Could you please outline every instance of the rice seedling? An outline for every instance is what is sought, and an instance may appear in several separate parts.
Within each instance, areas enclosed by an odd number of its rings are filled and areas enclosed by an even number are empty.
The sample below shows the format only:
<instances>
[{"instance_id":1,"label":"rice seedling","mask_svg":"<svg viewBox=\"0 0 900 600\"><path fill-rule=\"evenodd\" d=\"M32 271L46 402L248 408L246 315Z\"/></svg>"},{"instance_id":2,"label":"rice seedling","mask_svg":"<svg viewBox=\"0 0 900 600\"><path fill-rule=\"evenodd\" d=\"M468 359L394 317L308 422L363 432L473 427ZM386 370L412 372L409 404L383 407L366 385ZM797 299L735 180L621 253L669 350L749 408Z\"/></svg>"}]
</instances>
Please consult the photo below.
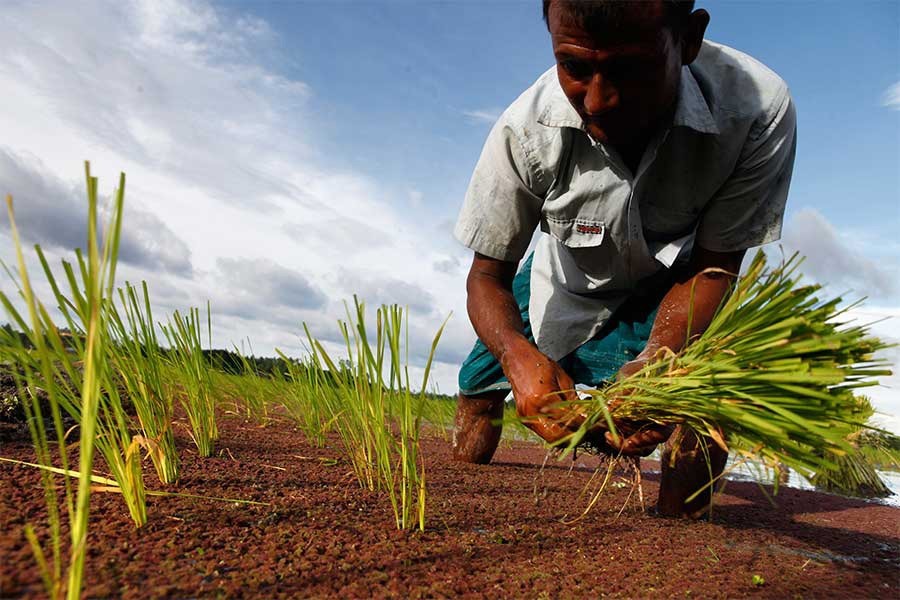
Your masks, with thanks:
<instances>
[{"instance_id":1,"label":"rice seedling","mask_svg":"<svg viewBox=\"0 0 900 600\"><path fill-rule=\"evenodd\" d=\"M115 351L111 353L111 364L123 382L129 397L134 404L146 446L160 482L170 484L178 480L179 462L172 425L173 413L173 396L164 382L164 363L154 323L147 284L143 281L140 299L136 288L127 283L124 289L118 289L121 312L113 305L110 310L110 326L115 342Z\"/></svg>"},{"instance_id":2,"label":"rice seedling","mask_svg":"<svg viewBox=\"0 0 900 600\"><path fill-rule=\"evenodd\" d=\"M318 340L309 335L315 382L333 381L331 385L317 385L321 407L327 407L333 416L335 427L361 486L370 490L381 490L387 493L398 528L424 527L426 494L424 464L419 453L419 432L428 379L435 351L444 326L435 335L426 364L421 392L413 394L409 385L408 364L408 339L404 339L403 311L397 306L384 306L376 311L374 340L370 338L366 325L364 304L354 297L354 314L347 309L347 320L338 323L346 344L348 358L336 363ZM396 424L391 422L392 411L396 418ZM396 436L392 426L397 426Z\"/></svg>"},{"instance_id":3,"label":"rice seedling","mask_svg":"<svg viewBox=\"0 0 900 600\"><path fill-rule=\"evenodd\" d=\"M264 424L268 417L268 395L264 379L260 375L257 369L238 347L234 345L234 351L238 356L241 363L242 373L240 377L235 378L236 390L237 395L243 403L248 419L253 419ZM248 346L252 356L252 347L248 341Z\"/></svg>"},{"instance_id":4,"label":"rice seedling","mask_svg":"<svg viewBox=\"0 0 900 600\"><path fill-rule=\"evenodd\" d=\"M298 425L308 439L318 447L323 447L326 440L325 434L330 430L334 422L334 416L341 411L335 407L338 397L335 383L319 360L314 348L315 347L308 329L304 326L312 350L308 359L299 362L289 359L282 351L277 350L285 365L289 385L280 401L290 416Z\"/></svg>"},{"instance_id":5,"label":"rice seedling","mask_svg":"<svg viewBox=\"0 0 900 600\"><path fill-rule=\"evenodd\" d=\"M348 356L346 360L335 363L318 340L312 338L313 362L324 367L337 384L333 389L324 388L323 401L332 408L337 430L361 486L372 491L380 488L382 483L380 475L389 469L390 451L386 399L387 391L383 380L385 341L381 309L376 313L377 329L374 347L370 344L365 323L364 306L355 298L356 316L347 311L348 322L339 321L338 325L346 344Z\"/></svg>"},{"instance_id":6,"label":"rice seedling","mask_svg":"<svg viewBox=\"0 0 900 600\"><path fill-rule=\"evenodd\" d=\"M399 429L397 441L399 452L399 467L393 475L388 491L398 529L406 529L418 524L420 530L424 530L426 497L426 482L424 461L420 459L420 427L423 410L427 397L426 391L434 355L446 322L440 328L433 339L425 367L419 394L415 395L411 390L408 365L409 342L408 337L408 318L404 329L404 313L398 305L382 307L382 313L387 313L386 326L386 335L390 359L390 382L388 388L391 392L390 397L395 400L396 408L393 414ZM413 505L416 509L415 521L412 514ZM395 490L399 490L400 497L398 502Z\"/></svg>"},{"instance_id":7,"label":"rice seedling","mask_svg":"<svg viewBox=\"0 0 900 600\"><path fill-rule=\"evenodd\" d=\"M819 489L860 497L885 497L893 494L878 473L877 467L886 464L897 463L897 454L900 449L900 438L887 432L874 431L856 427L854 431L846 438L852 449L844 454L831 453L827 458L830 465L816 472L809 481ZM867 397L858 397L860 415L866 420L874 414L874 409Z\"/></svg>"},{"instance_id":8,"label":"rice seedling","mask_svg":"<svg viewBox=\"0 0 900 600\"><path fill-rule=\"evenodd\" d=\"M597 424L617 435L614 420L641 421L663 424L682 424L702 436L707 436L722 448L769 465L784 464L808 478L815 472L833 467L833 457L845 455L853 450L846 438L868 418L853 395L858 389L877 384L876 377L890 374L885 361L873 357L886 344L868 335L866 327L842 322L846 317L838 298L821 302L816 295L821 286L801 284L797 269L801 261L796 254L777 268L767 269L764 253L758 252L745 276L736 282L733 292L720 308L707 330L676 353L665 349L639 373L589 393L590 399L565 405L562 421L583 420L577 432L563 442L568 449L587 439Z\"/></svg>"},{"instance_id":9,"label":"rice seedling","mask_svg":"<svg viewBox=\"0 0 900 600\"><path fill-rule=\"evenodd\" d=\"M3 340L11 343L11 358L24 375L16 377L21 397L31 399L25 402L30 431L40 465L50 528L51 558L49 562L33 527L26 527L26 534L39 566L44 584L50 597L62 597L63 591L69 599L80 598L85 555L87 551L92 469L98 413L100 409L105 349L108 342L103 313L104 299L109 297L113 288L124 197L124 173L121 177L102 245L97 227L98 213L97 181L85 163L88 203L87 245L88 259L80 262L84 293L80 293L84 341L73 356L68 352L47 310L35 295L26 266L20 237L15 222L12 198L7 196L7 206L13 242L16 250L19 280L17 285L28 316L26 321L18 311L12 299L1 293L0 298L10 319L26 336L34 350L26 349L21 341ZM55 429L58 454L62 469L68 470L68 457L62 425L61 408L73 410L77 400L80 434L77 488L73 489L67 478L65 488L65 503L71 540L65 584L63 578L61 522L56 491L47 469L54 468L49 443L37 392L39 382L46 392ZM80 363L81 376L76 390L60 384L60 364L66 372L75 372L75 362Z\"/></svg>"},{"instance_id":10,"label":"rice seedling","mask_svg":"<svg viewBox=\"0 0 900 600\"><path fill-rule=\"evenodd\" d=\"M147 445L144 437L132 435L130 420L125 411L113 365L123 363L122 352L113 339L111 324L114 320L113 281L110 280L103 296L99 314L104 342L96 374L100 387L94 444L104 459L122 495L133 521L137 527L143 526L147 521L145 493L141 470L140 448ZM78 357L86 355L91 313L90 299L81 291L89 289L89 266L80 250L75 251L78 269L66 260L62 263L69 289L65 295L57 282L42 251L37 251L59 310L72 333L68 339ZM69 360L70 355L66 354L59 361L65 368L65 376L58 379L57 384L72 401L67 404L70 414L79 424L83 420L85 407L76 397L88 372ZM112 252L117 253L118 237L112 239ZM121 227L121 213L115 226L117 237ZM65 352L65 347L60 347L58 352Z\"/></svg>"},{"instance_id":11,"label":"rice seedling","mask_svg":"<svg viewBox=\"0 0 900 600\"><path fill-rule=\"evenodd\" d=\"M209 367L202 351L200 314L199 309L193 307L186 316L176 310L162 330L171 348L169 353L171 365L177 379L184 388L181 403L188 417L191 429L191 437L201 457L208 457L212 455L214 444L218 437L218 432L215 416L215 402L211 392L211 385ZM211 318L209 305L207 305L207 331L211 341Z\"/></svg>"}]
</instances>

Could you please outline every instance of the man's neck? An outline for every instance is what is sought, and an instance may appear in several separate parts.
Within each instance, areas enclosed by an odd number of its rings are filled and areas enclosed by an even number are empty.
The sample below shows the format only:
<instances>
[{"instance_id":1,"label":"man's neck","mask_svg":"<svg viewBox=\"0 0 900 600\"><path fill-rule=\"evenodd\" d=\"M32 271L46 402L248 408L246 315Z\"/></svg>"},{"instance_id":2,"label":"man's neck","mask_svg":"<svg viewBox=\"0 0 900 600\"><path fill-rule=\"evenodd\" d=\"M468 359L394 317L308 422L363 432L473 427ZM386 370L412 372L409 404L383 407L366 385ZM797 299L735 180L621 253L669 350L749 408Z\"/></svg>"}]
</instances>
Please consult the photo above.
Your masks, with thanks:
<instances>
[{"instance_id":1,"label":"man's neck","mask_svg":"<svg viewBox=\"0 0 900 600\"><path fill-rule=\"evenodd\" d=\"M671 125L674 116L675 106L674 101L673 104L666 114L656 123L656 125L637 135L628 144L620 144L613 146L619 155L627 168L631 171L632 175L636 176L644 154L657 133Z\"/></svg>"},{"instance_id":2,"label":"man's neck","mask_svg":"<svg viewBox=\"0 0 900 600\"><path fill-rule=\"evenodd\" d=\"M636 176L644 153L649 142L645 141L641 144L637 145L630 145L627 147L616 147L616 149L626 166L631 172L633 176Z\"/></svg>"}]
</instances>

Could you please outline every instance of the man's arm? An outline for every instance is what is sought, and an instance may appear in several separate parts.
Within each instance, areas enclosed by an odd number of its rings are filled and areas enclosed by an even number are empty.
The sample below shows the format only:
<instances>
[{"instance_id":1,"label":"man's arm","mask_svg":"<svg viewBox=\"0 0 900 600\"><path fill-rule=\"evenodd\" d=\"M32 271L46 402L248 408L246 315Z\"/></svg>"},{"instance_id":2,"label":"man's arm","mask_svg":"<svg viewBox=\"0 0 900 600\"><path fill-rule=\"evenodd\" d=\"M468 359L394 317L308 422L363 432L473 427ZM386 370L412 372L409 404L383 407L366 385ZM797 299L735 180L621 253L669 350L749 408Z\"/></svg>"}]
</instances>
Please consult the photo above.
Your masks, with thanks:
<instances>
[{"instance_id":1,"label":"man's arm","mask_svg":"<svg viewBox=\"0 0 900 600\"><path fill-rule=\"evenodd\" d=\"M516 264L491 258L476 252L467 279L467 306L469 317L478 336L488 349L498 360L512 388L519 417L540 417L548 406L566 399L574 400L574 382L557 364L542 353L524 336L524 327L517 304L512 292L512 282L516 272ZM553 442L572 432L561 426L539 418L524 423L548 442ZM570 391L567 397L553 392Z\"/></svg>"},{"instance_id":2,"label":"man's arm","mask_svg":"<svg viewBox=\"0 0 900 600\"><path fill-rule=\"evenodd\" d=\"M716 311L728 293L735 278L739 272L745 251L715 252L695 246L686 275L672 286L661 302L646 346L636 359L624 365L617 376L625 377L638 371L664 347L676 352L680 351L689 339L702 333L709 325ZM644 455L666 439L670 432L668 428L649 427L617 441L607 432L606 439L609 444L624 454Z\"/></svg>"}]
</instances>

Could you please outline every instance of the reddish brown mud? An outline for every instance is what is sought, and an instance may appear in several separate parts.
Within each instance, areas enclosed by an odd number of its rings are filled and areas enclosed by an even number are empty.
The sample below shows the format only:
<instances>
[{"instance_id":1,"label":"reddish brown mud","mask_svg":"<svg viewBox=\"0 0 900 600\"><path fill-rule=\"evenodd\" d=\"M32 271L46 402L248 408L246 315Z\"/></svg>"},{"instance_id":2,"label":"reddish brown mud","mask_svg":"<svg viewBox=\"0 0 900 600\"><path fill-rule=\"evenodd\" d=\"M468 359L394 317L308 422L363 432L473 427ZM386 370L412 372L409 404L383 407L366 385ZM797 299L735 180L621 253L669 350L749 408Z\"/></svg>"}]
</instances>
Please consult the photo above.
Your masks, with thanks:
<instances>
[{"instance_id":1,"label":"reddish brown mud","mask_svg":"<svg viewBox=\"0 0 900 600\"><path fill-rule=\"evenodd\" d=\"M579 498L597 459L579 457L575 465L551 461L540 471L545 452L530 444L503 445L490 467L452 463L448 441L429 436L425 443L429 487L427 531L408 533L396 531L389 505L380 495L360 490L337 446L317 449L286 421L274 421L263 428L225 415L216 458L198 459L184 436L180 439L184 469L181 482L171 491L266 502L264 507L182 497L149 498L149 524L134 531L120 497L113 494L94 494L85 590L89 598L226 597L232 598L363 597L458 597L525 598L629 597L889 598L900 593L900 509L804 491L781 489L774 508L755 484L729 482L709 523L664 519L639 511L635 493L619 517L631 488L621 482L609 487L591 513L573 525L562 525L561 518L579 514L586 500ZM0 462L0 598L41 597L44 591L22 527L30 521L46 532L38 474L30 468ZM31 458L28 442L6 440L0 446L0 456ZM648 506L655 502L658 489L655 475L645 475L643 487ZM158 490L148 461L146 481Z\"/></svg>"}]
</instances>

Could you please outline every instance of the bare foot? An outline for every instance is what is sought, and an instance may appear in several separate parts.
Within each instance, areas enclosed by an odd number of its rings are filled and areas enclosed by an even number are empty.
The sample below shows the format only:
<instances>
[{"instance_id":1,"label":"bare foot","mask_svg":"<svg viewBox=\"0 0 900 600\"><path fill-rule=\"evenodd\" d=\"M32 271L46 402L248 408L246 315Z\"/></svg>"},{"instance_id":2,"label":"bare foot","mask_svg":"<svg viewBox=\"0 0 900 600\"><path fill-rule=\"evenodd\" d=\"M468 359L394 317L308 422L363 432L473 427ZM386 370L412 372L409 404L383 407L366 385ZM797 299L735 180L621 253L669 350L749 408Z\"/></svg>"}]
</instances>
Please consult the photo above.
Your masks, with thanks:
<instances>
[{"instance_id":1,"label":"bare foot","mask_svg":"<svg viewBox=\"0 0 900 600\"><path fill-rule=\"evenodd\" d=\"M679 426L664 447L661 456L661 480L658 507L658 512L661 516L676 517L699 518L706 514L711 507L714 492L718 486L718 481L711 484L723 471L728 454L711 439L705 438L701 441L697 436ZM691 496L701 489L700 493L688 502Z\"/></svg>"},{"instance_id":2,"label":"bare foot","mask_svg":"<svg viewBox=\"0 0 900 600\"><path fill-rule=\"evenodd\" d=\"M462 462L481 464L489 464L499 442L503 427L498 422L503 416L504 401L508 391L498 391L476 397L470 397L459 394L453 436L453 459Z\"/></svg>"}]
</instances>

